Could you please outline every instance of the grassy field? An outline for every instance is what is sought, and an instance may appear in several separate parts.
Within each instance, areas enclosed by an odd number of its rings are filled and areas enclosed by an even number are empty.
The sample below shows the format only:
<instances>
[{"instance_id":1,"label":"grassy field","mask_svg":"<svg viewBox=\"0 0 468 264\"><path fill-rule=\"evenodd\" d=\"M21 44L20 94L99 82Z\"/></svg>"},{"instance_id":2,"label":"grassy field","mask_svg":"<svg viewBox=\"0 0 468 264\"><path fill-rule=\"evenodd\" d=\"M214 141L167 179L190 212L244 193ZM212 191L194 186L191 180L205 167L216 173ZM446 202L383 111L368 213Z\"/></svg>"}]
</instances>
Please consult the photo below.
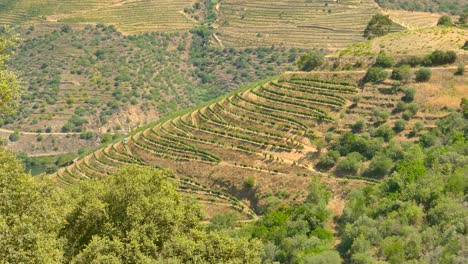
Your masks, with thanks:
<instances>
[{"instance_id":1,"label":"grassy field","mask_svg":"<svg viewBox=\"0 0 468 264\"><path fill-rule=\"evenodd\" d=\"M194 21L186 17L182 12L185 7L189 7L196 1L190 0L85 0L81 1L69 0L7 0L5 4L0 4L0 24L28 24L47 21L51 22L55 22L92 23L90 24L103 23L109 25L113 25L121 31L127 34L133 34L154 31L173 31L190 29L195 25Z\"/></svg>"},{"instance_id":2,"label":"grassy field","mask_svg":"<svg viewBox=\"0 0 468 264\"><path fill-rule=\"evenodd\" d=\"M270 0L242 1L226 0L221 3L219 14L219 20L217 24L217 34L223 45L238 47L250 47L262 45L280 45L313 48L338 49L363 40L363 32L371 16L379 11L376 5L372 0L360 1L356 0L334 1L278 1Z\"/></svg>"},{"instance_id":3,"label":"grassy field","mask_svg":"<svg viewBox=\"0 0 468 264\"><path fill-rule=\"evenodd\" d=\"M453 50L460 54L468 54L468 52L461 49L465 43L468 30L455 27L432 27L413 30L409 30L393 33L354 45L341 51L339 54L343 56L372 56L378 54L381 50L392 55L398 55L402 56L411 55L424 55L429 53L436 49L443 50Z\"/></svg>"}]
</instances>

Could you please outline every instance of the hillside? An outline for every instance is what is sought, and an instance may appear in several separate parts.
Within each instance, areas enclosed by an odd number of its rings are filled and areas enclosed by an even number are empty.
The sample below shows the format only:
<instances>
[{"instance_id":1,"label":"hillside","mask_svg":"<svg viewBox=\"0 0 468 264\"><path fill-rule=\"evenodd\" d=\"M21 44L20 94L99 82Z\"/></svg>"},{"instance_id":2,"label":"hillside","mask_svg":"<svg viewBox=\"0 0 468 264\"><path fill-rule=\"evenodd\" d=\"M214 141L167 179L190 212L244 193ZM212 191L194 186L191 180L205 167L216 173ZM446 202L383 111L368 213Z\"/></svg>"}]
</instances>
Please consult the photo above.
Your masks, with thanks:
<instances>
[{"instance_id":1,"label":"hillside","mask_svg":"<svg viewBox=\"0 0 468 264\"><path fill-rule=\"evenodd\" d=\"M134 34L155 31L174 31L190 29L195 25L194 21L186 17L182 12L185 7L192 5L195 1L189 0L96 0L86 0L82 1L68 0L18 0L8 0L0 5L0 24L24 24L28 25L40 22L70 22L74 24L89 24L103 23L110 25L114 25L118 30L127 34Z\"/></svg>"},{"instance_id":2,"label":"hillside","mask_svg":"<svg viewBox=\"0 0 468 264\"><path fill-rule=\"evenodd\" d=\"M404 92L389 94L392 82L375 85L366 85L361 91L356 85L363 75L362 71L336 72L287 73L278 78L250 86L235 92L202 107L166 118L140 130L124 140L107 146L77 161L72 165L59 171L55 176L57 181L66 184L89 178L104 177L125 164L136 162L173 170L184 179L188 178L209 189L222 191L235 197L257 212L261 211L270 195L297 201L303 200L305 193L296 186L306 186L312 175L331 186L337 199L348 189L374 182L379 176L362 173L348 174L348 179L330 177L316 171L322 168L323 151L318 139L331 137L337 143L341 136L352 130L355 121L363 116L366 130L374 137L369 143L390 148L381 139L380 130L387 126L393 127L396 120L401 119L402 112L396 110ZM436 121L448 113L446 108L435 108L430 111L421 106L421 112L416 111L404 129L396 133L399 142L412 141L418 138L411 131L418 127L419 131L432 128ZM389 113L384 120L374 120L382 113ZM456 84L463 83L463 77L453 77ZM417 101L425 106L426 98L422 95ZM358 95L361 99L357 105L350 102ZM456 99L465 92L457 93L453 95Z\"/></svg>"},{"instance_id":3,"label":"hillside","mask_svg":"<svg viewBox=\"0 0 468 264\"><path fill-rule=\"evenodd\" d=\"M47 140L36 141L35 136L21 137L17 143L11 144L16 150L32 154L75 152L82 147L88 147L101 140L106 132L115 133L126 133L139 126L146 124L171 112L204 102L233 90L238 86L271 76L290 68L297 55L306 51L297 49L263 48L243 50L203 47L204 38L195 33L176 33L170 34L156 33L127 37L109 27L100 25L71 28L64 24L50 25L38 25L18 29L24 39L9 63L22 79L27 90L17 111L0 119L2 129L13 131L17 129L21 132L43 133ZM64 135L60 136L55 133L68 133L77 139L83 132L90 132L91 136L86 136L87 140L77 140L71 145L64 140Z\"/></svg>"},{"instance_id":4,"label":"hillside","mask_svg":"<svg viewBox=\"0 0 468 264\"><path fill-rule=\"evenodd\" d=\"M363 32L371 16L379 11L374 1L369 0L359 1L354 0L336 1L275 1L271 0L251 1L239 1L227 0L222 2L219 8L218 20L216 24L216 32L223 45L237 47L251 47L269 45L332 49L333 50L343 48L351 44L364 40Z\"/></svg>"},{"instance_id":5,"label":"hillside","mask_svg":"<svg viewBox=\"0 0 468 264\"><path fill-rule=\"evenodd\" d=\"M382 8L389 9L399 9L411 11L439 12L443 12L460 15L467 6L466 1L462 0L375 0Z\"/></svg>"},{"instance_id":6,"label":"hillside","mask_svg":"<svg viewBox=\"0 0 468 264\"><path fill-rule=\"evenodd\" d=\"M436 49L441 50L453 50L465 57L468 51L462 49L465 43L468 29L453 27L431 27L429 28L423 28L392 33L353 45L339 52L340 56L372 56L377 54L382 51L394 56L424 55L429 53Z\"/></svg>"}]
</instances>

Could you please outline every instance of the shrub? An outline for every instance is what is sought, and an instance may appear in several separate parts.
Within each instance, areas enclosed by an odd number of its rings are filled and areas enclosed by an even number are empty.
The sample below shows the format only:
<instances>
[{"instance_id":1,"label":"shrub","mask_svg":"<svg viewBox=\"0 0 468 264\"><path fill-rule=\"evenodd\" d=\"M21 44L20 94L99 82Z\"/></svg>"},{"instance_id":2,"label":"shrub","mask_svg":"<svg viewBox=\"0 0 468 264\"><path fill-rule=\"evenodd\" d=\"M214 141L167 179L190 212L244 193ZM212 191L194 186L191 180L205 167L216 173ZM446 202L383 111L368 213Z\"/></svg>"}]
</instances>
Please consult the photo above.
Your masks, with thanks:
<instances>
[{"instance_id":1,"label":"shrub","mask_svg":"<svg viewBox=\"0 0 468 264\"><path fill-rule=\"evenodd\" d=\"M468 119L468 99L466 98L462 98L461 101L460 106L463 116Z\"/></svg>"},{"instance_id":2,"label":"shrub","mask_svg":"<svg viewBox=\"0 0 468 264\"><path fill-rule=\"evenodd\" d=\"M416 89L412 87L405 87L402 89L405 95L401 98L406 102L410 102L414 100L416 93Z\"/></svg>"},{"instance_id":3,"label":"shrub","mask_svg":"<svg viewBox=\"0 0 468 264\"><path fill-rule=\"evenodd\" d=\"M369 68L364 78L364 82L369 82L376 83L384 81L388 76L388 73L381 67L373 67Z\"/></svg>"},{"instance_id":4,"label":"shrub","mask_svg":"<svg viewBox=\"0 0 468 264\"><path fill-rule=\"evenodd\" d=\"M421 64L422 63L422 59L416 56L411 56L407 58L406 58L401 61L400 61L399 65L410 65L411 67L415 67Z\"/></svg>"},{"instance_id":5,"label":"shrub","mask_svg":"<svg viewBox=\"0 0 468 264\"><path fill-rule=\"evenodd\" d=\"M411 71L411 67L408 65L403 65L393 69L391 76L392 79L401 81L405 81L405 82L410 80L412 75Z\"/></svg>"},{"instance_id":6,"label":"shrub","mask_svg":"<svg viewBox=\"0 0 468 264\"><path fill-rule=\"evenodd\" d=\"M376 178L380 178L388 174L392 168L393 166L393 161L389 158L384 155L380 154L378 155L377 155L373 158L372 159L366 172L366 175L369 177Z\"/></svg>"},{"instance_id":7,"label":"shrub","mask_svg":"<svg viewBox=\"0 0 468 264\"><path fill-rule=\"evenodd\" d=\"M455 75L459 75L460 76L464 75L465 69L465 65L461 64L459 66L458 64L457 71L456 70Z\"/></svg>"},{"instance_id":8,"label":"shrub","mask_svg":"<svg viewBox=\"0 0 468 264\"><path fill-rule=\"evenodd\" d=\"M457 57L456 53L453 51L447 51L435 50L430 54L424 57L422 64L425 66L431 66L449 64L453 63L456 61Z\"/></svg>"},{"instance_id":9,"label":"shrub","mask_svg":"<svg viewBox=\"0 0 468 264\"><path fill-rule=\"evenodd\" d=\"M108 133L106 133L103 137L101 141L102 143L106 143L111 141L112 139L112 135Z\"/></svg>"},{"instance_id":10,"label":"shrub","mask_svg":"<svg viewBox=\"0 0 468 264\"><path fill-rule=\"evenodd\" d=\"M382 123L386 122L390 115L390 112L386 111L388 110L383 110L376 109L373 113L373 117L372 117L374 122L377 123Z\"/></svg>"},{"instance_id":11,"label":"shrub","mask_svg":"<svg viewBox=\"0 0 468 264\"><path fill-rule=\"evenodd\" d=\"M447 15L445 15L440 17L437 23L438 26L452 26L453 24L451 17Z\"/></svg>"},{"instance_id":12,"label":"shrub","mask_svg":"<svg viewBox=\"0 0 468 264\"><path fill-rule=\"evenodd\" d=\"M255 185L255 178L251 176L249 177L247 177L244 181L244 185L249 188L253 188Z\"/></svg>"},{"instance_id":13,"label":"shrub","mask_svg":"<svg viewBox=\"0 0 468 264\"><path fill-rule=\"evenodd\" d=\"M424 68L420 68L415 74L417 83L418 82L426 82L430 80L432 73L431 69L422 67Z\"/></svg>"},{"instance_id":14,"label":"shrub","mask_svg":"<svg viewBox=\"0 0 468 264\"><path fill-rule=\"evenodd\" d=\"M422 122L419 122L415 123L412 129L412 134L414 135L418 135L424 128L425 127L423 123Z\"/></svg>"},{"instance_id":15,"label":"shrub","mask_svg":"<svg viewBox=\"0 0 468 264\"><path fill-rule=\"evenodd\" d=\"M346 174L357 175L360 168L360 164L364 159L364 157L360 154L356 152L351 152L353 153L348 154L346 158L341 160L337 163L337 167L336 169L338 173L342 174Z\"/></svg>"},{"instance_id":16,"label":"shrub","mask_svg":"<svg viewBox=\"0 0 468 264\"><path fill-rule=\"evenodd\" d=\"M362 132L365 127L365 123L364 119L359 119L355 122L356 123L352 125L352 132L354 133L358 133Z\"/></svg>"},{"instance_id":17,"label":"shrub","mask_svg":"<svg viewBox=\"0 0 468 264\"><path fill-rule=\"evenodd\" d=\"M406 110L406 106L407 104L403 101L399 101L396 106L395 111L396 112L402 112Z\"/></svg>"},{"instance_id":18,"label":"shrub","mask_svg":"<svg viewBox=\"0 0 468 264\"><path fill-rule=\"evenodd\" d=\"M405 110L402 115L402 117L403 119L408 121L414 117L414 115L411 111L407 110Z\"/></svg>"},{"instance_id":19,"label":"shrub","mask_svg":"<svg viewBox=\"0 0 468 264\"><path fill-rule=\"evenodd\" d=\"M378 56L377 55L376 63L373 65L377 67L389 68L393 66L394 65L394 61L392 57L387 55L383 52L380 52Z\"/></svg>"},{"instance_id":20,"label":"shrub","mask_svg":"<svg viewBox=\"0 0 468 264\"><path fill-rule=\"evenodd\" d=\"M329 151L328 153L321 155L319 163L317 165L318 168L322 170L327 170L334 166L338 160L340 156L339 152L337 151Z\"/></svg>"},{"instance_id":21,"label":"shrub","mask_svg":"<svg viewBox=\"0 0 468 264\"><path fill-rule=\"evenodd\" d=\"M321 52L315 51L313 51L309 53L300 57L296 64L298 65L299 70L304 71L310 71L322 65L323 61L324 54Z\"/></svg>"},{"instance_id":22,"label":"shrub","mask_svg":"<svg viewBox=\"0 0 468 264\"><path fill-rule=\"evenodd\" d=\"M399 119L395 122L393 130L397 133L398 133L402 131L406 128L407 122L403 119Z\"/></svg>"},{"instance_id":23,"label":"shrub","mask_svg":"<svg viewBox=\"0 0 468 264\"><path fill-rule=\"evenodd\" d=\"M41 135L37 135L36 139L39 143L40 142L43 140L43 136Z\"/></svg>"},{"instance_id":24,"label":"shrub","mask_svg":"<svg viewBox=\"0 0 468 264\"><path fill-rule=\"evenodd\" d=\"M93 134L92 132L88 131L89 132L84 132L80 134L80 139L83 139L88 140L92 139L94 135Z\"/></svg>"},{"instance_id":25,"label":"shrub","mask_svg":"<svg viewBox=\"0 0 468 264\"><path fill-rule=\"evenodd\" d=\"M20 136L19 132L20 131L16 130L11 134L9 135L9 139L11 142L15 142L19 140Z\"/></svg>"},{"instance_id":26,"label":"shrub","mask_svg":"<svg viewBox=\"0 0 468 264\"><path fill-rule=\"evenodd\" d=\"M413 102L407 105L407 110L411 112L414 116L418 111L419 109L419 105L417 103Z\"/></svg>"},{"instance_id":27,"label":"shrub","mask_svg":"<svg viewBox=\"0 0 468 264\"><path fill-rule=\"evenodd\" d=\"M393 139L394 133L394 132L392 128L388 124L384 124L380 126L379 126L376 131L375 130L374 136L383 138L385 142L389 142L392 137Z\"/></svg>"},{"instance_id":28,"label":"shrub","mask_svg":"<svg viewBox=\"0 0 468 264\"><path fill-rule=\"evenodd\" d=\"M352 100L353 104L357 106L361 100L361 96L360 95L357 95L353 96Z\"/></svg>"}]
</instances>

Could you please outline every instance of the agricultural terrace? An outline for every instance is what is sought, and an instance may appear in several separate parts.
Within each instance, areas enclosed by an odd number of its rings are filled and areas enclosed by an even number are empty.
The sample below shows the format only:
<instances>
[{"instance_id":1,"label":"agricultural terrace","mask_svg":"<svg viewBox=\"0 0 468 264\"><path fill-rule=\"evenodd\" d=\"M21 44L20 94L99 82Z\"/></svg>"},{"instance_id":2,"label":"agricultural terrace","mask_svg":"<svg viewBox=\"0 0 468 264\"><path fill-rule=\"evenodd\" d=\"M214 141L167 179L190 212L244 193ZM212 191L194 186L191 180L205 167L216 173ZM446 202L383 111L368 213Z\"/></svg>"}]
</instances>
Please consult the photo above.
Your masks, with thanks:
<instances>
[{"instance_id":1,"label":"agricultural terrace","mask_svg":"<svg viewBox=\"0 0 468 264\"><path fill-rule=\"evenodd\" d=\"M391 55L402 55L406 56L411 55L422 55L430 53L435 49L442 50L453 50L460 54L468 54L468 52L462 49L465 43L468 30L456 27L432 27L413 30L408 30L400 32L391 33L384 36L375 38L352 46L341 51L339 54L345 56L372 56L378 54L381 50Z\"/></svg>"},{"instance_id":2,"label":"agricultural terrace","mask_svg":"<svg viewBox=\"0 0 468 264\"><path fill-rule=\"evenodd\" d=\"M414 141L435 127L438 120L450 113L448 109L439 107L433 97L422 92L426 90L446 94L445 98L455 107L466 94L463 90L466 85L463 76L454 75L454 68L433 68L433 81L426 83L409 82L405 85L389 80L376 84L356 85L363 76L361 71L321 72L301 73L289 72L276 79L255 83L198 108L180 113L138 130L126 139L127 143L118 142L107 146L79 160L69 167L62 169L53 177L62 184L70 184L81 179L105 177L118 167L135 162L174 170L181 177L205 189L195 191L197 195L213 191L231 198L229 204L239 206L236 210L244 213L246 217L255 217L252 211L259 212L271 195L301 202L305 193L296 186L305 186L315 176L329 185L338 197L347 189L378 181L391 171L393 162L399 159L399 150L404 146L404 142ZM463 87L460 91L452 91L439 81L442 77L451 75L446 85ZM340 177L332 177L318 172L317 169ZM234 209L225 204L224 209L229 210ZM183 191L190 191L192 187L188 186ZM325 152L325 141L328 145Z\"/></svg>"},{"instance_id":3,"label":"agricultural terrace","mask_svg":"<svg viewBox=\"0 0 468 264\"><path fill-rule=\"evenodd\" d=\"M442 15L438 13L420 12L409 11L397 10L385 10L382 14L389 15L390 19L395 22L408 29L416 29L423 28L432 27L437 25L438 20Z\"/></svg>"},{"instance_id":4,"label":"agricultural terrace","mask_svg":"<svg viewBox=\"0 0 468 264\"><path fill-rule=\"evenodd\" d=\"M373 0L316 1L294 0L290 1L260 0L249 1L245 0L226 0L221 3L217 25L217 34L223 45L235 47L249 47L269 45L280 45L311 48L339 49L364 40L363 32L371 16L379 11Z\"/></svg>"},{"instance_id":5,"label":"agricultural terrace","mask_svg":"<svg viewBox=\"0 0 468 264\"><path fill-rule=\"evenodd\" d=\"M221 190L236 197L225 200L229 207L245 204L245 207L235 207L247 216L252 214L247 208L255 209L261 206L268 194L287 192L287 198L300 201L306 194L296 186L305 186L310 179L309 175L318 175L303 158L315 150L311 141L314 137L331 126L339 111L349 104L349 98L358 92L353 84L328 79L292 77L266 82L230 94L221 99L190 112L185 113L170 119L164 119L156 124L139 131L127 138L127 144L120 142L105 147L77 161L72 165L58 171L54 177L63 184L69 184L84 179L105 177L117 168L130 163L141 163L174 170L180 176L183 190L202 195L199 199L211 205L213 193L216 200L221 198L214 190Z\"/></svg>"},{"instance_id":6,"label":"agricultural terrace","mask_svg":"<svg viewBox=\"0 0 468 264\"><path fill-rule=\"evenodd\" d=\"M93 144L107 132L127 133L143 124L147 124L169 113L205 102L236 89L240 85L267 78L291 68L291 62L305 50L266 47L244 50L210 48L201 48L201 41L193 41L198 36L187 33L150 33L132 36L124 36L110 27L102 25L87 25L80 28L71 28L67 25L56 23L21 27L17 30L23 38L10 64L27 86L17 111L0 118L0 128L12 131L53 134L58 133L92 133L84 136ZM10 146L16 150L30 154L43 154L54 149L54 153L73 151L90 146L86 142L58 137L53 140L38 141L32 136L32 142L27 142L31 137L23 137L14 145L9 142ZM69 148L70 141L76 144Z\"/></svg>"},{"instance_id":7,"label":"agricultural terrace","mask_svg":"<svg viewBox=\"0 0 468 264\"><path fill-rule=\"evenodd\" d=\"M108 25L113 25L122 32L128 34L135 34L152 31L161 31L165 32L170 31L185 30L193 27L194 21L186 17L182 12L185 7L190 6L195 2L191 0L82 0L78 1L74 0L18 0L8 2L0 5L0 24L27 24L46 21L53 22L89 23L93 24L98 23L104 23Z\"/></svg>"}]
</instances>

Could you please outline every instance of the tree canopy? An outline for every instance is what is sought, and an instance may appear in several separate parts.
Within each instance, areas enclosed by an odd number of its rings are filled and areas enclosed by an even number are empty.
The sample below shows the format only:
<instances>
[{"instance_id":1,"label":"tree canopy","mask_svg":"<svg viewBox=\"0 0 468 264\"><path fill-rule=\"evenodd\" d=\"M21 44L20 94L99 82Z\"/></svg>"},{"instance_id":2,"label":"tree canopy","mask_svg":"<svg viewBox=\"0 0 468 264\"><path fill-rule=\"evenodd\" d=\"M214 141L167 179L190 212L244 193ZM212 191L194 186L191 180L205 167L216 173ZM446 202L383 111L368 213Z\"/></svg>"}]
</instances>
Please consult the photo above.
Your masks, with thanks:
<instances>
[{"instance_id":1,"label":"tree canopy","mask_svg":"<svg viewBox=\"0 0 468 264\"><path fill-rule=\"evenodd\" d=\"M16 75L6 67L5 63L9 60L11 53L11 48L15 46L18 40L18 36L10 29L7 27L2 28L4 29L0 29L0 116L11 111L15 107L16 103L20 96L20 83Z\"/></svg>"},{"instance_id":2,"label":"tree canopy","mask_svg":"<svg viewBox=\"0 0 468 264\"><path fill-rule=\"evenodd\" d=\"M382 36L390 32L391 27L393 23L391 19L390 19L388 15L377 14L372 17L367 26L364 32L364 37L365 37L370 39L375 37Z\"/></svg>"}]
</instances>

